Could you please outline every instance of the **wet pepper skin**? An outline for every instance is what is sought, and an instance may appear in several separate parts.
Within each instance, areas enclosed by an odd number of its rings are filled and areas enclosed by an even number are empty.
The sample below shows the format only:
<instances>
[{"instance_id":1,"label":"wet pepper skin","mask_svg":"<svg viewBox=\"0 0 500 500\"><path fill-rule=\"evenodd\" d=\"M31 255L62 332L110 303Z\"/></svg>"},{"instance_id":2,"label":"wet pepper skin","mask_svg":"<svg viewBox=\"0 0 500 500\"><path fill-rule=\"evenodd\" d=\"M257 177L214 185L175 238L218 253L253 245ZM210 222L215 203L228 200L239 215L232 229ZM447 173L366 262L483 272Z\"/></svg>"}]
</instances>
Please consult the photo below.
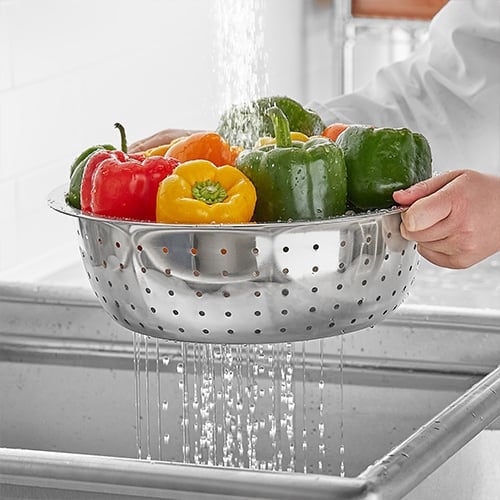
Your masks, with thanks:
<instances>
[{"instance_id":1,"label":"wet pepper skin","mask_svg":"<svg viewBox=\"0 0 500 500\"><path fill-rule=\"evenodd\" d=\"M144 158L139 155L130 156L121 151L108 152L97 152L89 161L83 175L81 194L81 207L83 211L101 216L154 222L156 218L156 197L159 184L165 177L169 176L179 163L176 159L171 158L155 157Z\"/></svg>"},{"instance_id":2,"label":"wet pepper skin","mask_svg":"<svg viewBox=\"0 0 500 500\"><path fill-rule=\"evenodd\" d=\"M432 176L432 157L430 147L425 137L406 128L380 128L358 125L352 125L340 134L336 141L343 151L347 169L348 185L347 194L349 204L356 209L361 210L388 208L395 204L392 197L394 191L407 188L416 183Z\"/></svg>"},{"instance_id":3,"label":"wet pepper skin","mask_svg":"<svg viewBox=\"0 0 500 500\"><path fill-rule=\"evenodd\" d=\"M157 222L167 223L200 224L223 223L244 223L249 222L252 216L256 200L256 193L255 188L249 179L238 169L230 165L217 166L209 160L200 159L183 162L167 177L160 183L157 195L156 216Z\"/></svg>"},{"instance_id":4,"label":"wet pepper skin","mask_svg":"<svg viewBox=\"0 0 500 500\"><path fill-rule=\"evenodd\" d=\"M238 157L236 165L254 184L257 192L257 200L253 219L257 222L265 222L295 220L318 220L343 214L346 210L347 185L346 168L342 152L334 142L324 137L314 137L305 142L291 140L288 122L283 112L278 107L271 107L268 112L275 128L276 143L250 150L243 151Z\"/></svg>"},{"instance_id":5,"label":"wet pepper skin","mask_svg":"<svg viewBox=\"0 0 500 500\"><path fill-rule=\"evenodd\" d=\"M241 150L241 148L231 146L218 134L214 132L197 132L185 137L181 138L171 145L165 152L165 157L172 157L177 159L182 163L188 161L201 159L209 161L213 163L217 166L234 165L237 156Z\"/></svg>"},{"instance_id":6,"label":"wet pepper skin","mask_svg":"<svg viewBox=\"0 0 500 500\"><path fill-rule=\"evenodd\" d=\"M304 107L298 102L286 96L272 96L270 97L263 97L250 102L234 106L222 114L218 124L217 131L228 143L248 148L253 147L259 137L273 135L274 129L271 119L267 114L268 108L276 106L283 112L288 120L291 131L300 132L308 136L320 135L326 126L320 116L314 111Z\"/></svg>"},{"instance_id":7,"label":"wet pepper skin","mask_svg":"<svg viewBox=\"0 0 500 500\"><path fill-rule=\"evenodd\" d=\"M111 151L117 149L113 146L108 144L98 145L90 147L81 153L74 161L70 168L70 181L69 190L66 196L66 202L70 205L78 209L81 209L80 198L80 192L83 173L91 156L98 151Z\"/></svg>"},{"instance_id":8,"label":"wet pepper skin","mask_svg":"<svg viewBox=\"0 0 500 500\"><path fill-rule=\"evenodd\" d=\"M159 156L146 157L141 154L127 154L127 148L124 129L120 124L114 124L120 131L122 139L121 150L97 150L89 158L83 173L80 191L80 199L82 211L101 216L107 217L154 222L156 218L156 196L160 182L172 173L179 161L173 158L166 158Z\"/></svg>"}]
</instances>

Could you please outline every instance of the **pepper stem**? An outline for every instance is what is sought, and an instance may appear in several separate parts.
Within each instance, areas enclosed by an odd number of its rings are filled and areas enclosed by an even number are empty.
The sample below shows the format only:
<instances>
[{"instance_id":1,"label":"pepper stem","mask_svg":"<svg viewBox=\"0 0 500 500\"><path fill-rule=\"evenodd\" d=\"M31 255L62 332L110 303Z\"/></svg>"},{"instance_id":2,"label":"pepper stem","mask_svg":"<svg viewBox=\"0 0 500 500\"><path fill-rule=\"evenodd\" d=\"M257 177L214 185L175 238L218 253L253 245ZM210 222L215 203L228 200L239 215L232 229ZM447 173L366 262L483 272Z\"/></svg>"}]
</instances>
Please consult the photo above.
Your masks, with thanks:
<instances>
[{"instance_id":1,"label":"pepper stem","mask_svg":"<svg viewBox=\"0 0 500 500\"><path fill-rule=\"evenodd\" d=\"M118 122L114 124L114 127L119 129L121 141L121 150L125 153L127 153L128 148L127 143L125 129L123 125Z\"/></svg>"},{"instance_id":2,"label":"pepper stem","mask_svg":"<svg viewBox=\"0 0 500 500\"><path fill-rule=\"evenodd\" d=\"M291 140L289 123L287 118L283 111L277 106L272 106L266 111L271 120L274 128L276 143L276 147L281 148L292 147L292 140Z\"/></svg>"},{"instance_id":3,"label":"pepper stem","mask_svg":"<svg viewBox=\"0 0 500 500\"><path fill-rule=\"evenodd\" d=\"M226 190L224 188L219 182L208 179L204 181L199 181L195 183L192 188L192 194L194 198L198 200L206 203L210 205L224 201L227 196Z\"/></svg>"}]
</instances>

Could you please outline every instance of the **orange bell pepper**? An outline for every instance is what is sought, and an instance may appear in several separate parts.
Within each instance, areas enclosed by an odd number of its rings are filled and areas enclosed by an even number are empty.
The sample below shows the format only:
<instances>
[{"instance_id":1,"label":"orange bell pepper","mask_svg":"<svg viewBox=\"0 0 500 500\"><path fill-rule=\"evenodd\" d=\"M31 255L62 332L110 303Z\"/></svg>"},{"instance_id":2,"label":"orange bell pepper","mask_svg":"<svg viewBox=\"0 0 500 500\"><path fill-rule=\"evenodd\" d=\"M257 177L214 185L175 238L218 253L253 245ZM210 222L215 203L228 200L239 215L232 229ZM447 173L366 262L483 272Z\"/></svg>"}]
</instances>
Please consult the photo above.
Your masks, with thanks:
<instances>
[{"instance_id":1,"label":"orange bell pepper","mask_svg":"<svg viewBox=\"0 0 500 500\"><path fill-rule=\"evenodd\" d=\"M234 166L236 159L242 148L230 145L218 134L214 132L197 132L173 142L164 155L175 158L182 163L187 161L200 159L209 161L218 166L229 165Z\"/></svg>"},{"instance_id":2,"label":"orange bell pepper","mask_svg":"<svg viewBox=\"0 0 500 500\"><path fill-rule=\"evenodd\" d=\"M332 124L326 127L323 131L321 135L328 138L333 141L336 141L339 135L345 130L349 127L349 125L344 123L332 123Z\"/></svg>"},{"instance_id":3,"label":"orange bell pepper","mask_svg":"<svg viewBox=\"0 0 500 500\"><path fill-rule=\"evenodd\" d=\"M140 153L142 154L146 157L157 156L164 156L168 149L174 145L174 144L180 140L184 139L188 136L183 136L172 140L170 143L166 144L162 144L148 149Z\"/></svg>"},{"instance_id":4,"label":"orange bell pepper","mask_svg":"<svg viewBox=\"0 0 500 500\"><path fill-rule=\"evenodd\" d=\"M174 223L189 224L232 223L245 223L250 221L256 204L256 191L252 182L237 168L229 165L217 166L208 160L191 160L178 165L173 172L160 183L157 194L156 215L157 222L170 224Z\"/></svg>"}]
</instances>

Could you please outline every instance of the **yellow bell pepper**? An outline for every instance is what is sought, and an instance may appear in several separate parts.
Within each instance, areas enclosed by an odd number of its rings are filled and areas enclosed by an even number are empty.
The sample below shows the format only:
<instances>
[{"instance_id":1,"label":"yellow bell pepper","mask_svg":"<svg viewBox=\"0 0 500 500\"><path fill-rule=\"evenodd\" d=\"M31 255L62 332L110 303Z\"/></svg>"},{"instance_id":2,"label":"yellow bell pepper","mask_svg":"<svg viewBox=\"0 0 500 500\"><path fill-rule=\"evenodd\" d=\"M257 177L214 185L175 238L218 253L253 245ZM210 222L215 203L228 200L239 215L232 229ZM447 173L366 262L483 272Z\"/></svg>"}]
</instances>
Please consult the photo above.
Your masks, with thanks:
<instances>
[{"instance_id":1,"label":"yellow bell pepper","mask_svg":"<svg viewBox=\"0 0 500 500\"><path fill-rule=\"evenodd\" d=\"M276 144L276 137L265 136L260 138L255 142L254 148L258 148L267 145ZM289 133L292 141L306 142L311 138L306 135L300 132L293 131Z\"/></svg>"},{"instance_id":2,"label":"yellow bell pepper","mask_svg":"<svg viewBox=\"0 0 500 500\"><path fill-rule=\"evenodd\" d=\"M179 164L173 172L160 183L157 196L156 221L162 223L200 224L219 223L244 223L251 221L256 202L256 191L252 182L241 172L235 167L228 165L218 167L208 160L192 160Z\"/></svg>"},{"instance_id":3,"label":"yellow bell pepper","mask_svg":"<svg viewBox=\"0 0 500 500\"><path fill-rule=\"evenodd\" d=\"M169 143L168 144L164 144L150 148L140 153L146 157L157 156L164 156L171 146L180 141L180 140L186 138L183 136L178 138L174 139Z\"/></svg>"}]
</instances>

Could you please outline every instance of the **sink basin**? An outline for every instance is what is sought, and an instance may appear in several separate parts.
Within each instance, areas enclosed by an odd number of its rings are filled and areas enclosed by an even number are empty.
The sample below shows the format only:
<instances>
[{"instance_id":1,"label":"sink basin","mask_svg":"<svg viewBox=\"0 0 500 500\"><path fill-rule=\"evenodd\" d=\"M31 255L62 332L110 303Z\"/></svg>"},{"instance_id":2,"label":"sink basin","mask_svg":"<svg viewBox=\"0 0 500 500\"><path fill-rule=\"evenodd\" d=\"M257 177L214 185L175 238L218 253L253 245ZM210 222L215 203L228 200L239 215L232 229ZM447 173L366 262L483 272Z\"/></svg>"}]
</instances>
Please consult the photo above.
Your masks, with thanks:
<instances>
[{"instance_id":1,"label":"sink basin","mask_svg":"<svg viewBox=\"0 0 500 500\"><path fill-rule=\"evenodd\" d=\"M111 321L88 288L5 283L0 286L0 387L3 403L0 412L0 486L1 498L127 499L132 498L274 498L427 499L440 488L439 499L462 499L481 481L483 490L499 476L498 466L486 459L498 443L500 375L496 353L500 352L500 314L499 310L407 303L378 326L352 334L293 345L296 432L306 419L309 439L306 453L297 452L294 472L186 463L181 425L182 403L178 366L195 347L168 341L152 341L142 351L141 364L133 366L138 343L133 334ZM325 422L325 452L320 451L318 423ZM194 362L186 360L186 380L193 382ZM157 364L156 354L172 362ZM169 412L157 408L167 400ZM263 458L260 467L266 468L269 458ZM320 401L324 405L321 416L318 409ZM137 388L141 396L136 407Z\"/></svg>"}]
</instances>

